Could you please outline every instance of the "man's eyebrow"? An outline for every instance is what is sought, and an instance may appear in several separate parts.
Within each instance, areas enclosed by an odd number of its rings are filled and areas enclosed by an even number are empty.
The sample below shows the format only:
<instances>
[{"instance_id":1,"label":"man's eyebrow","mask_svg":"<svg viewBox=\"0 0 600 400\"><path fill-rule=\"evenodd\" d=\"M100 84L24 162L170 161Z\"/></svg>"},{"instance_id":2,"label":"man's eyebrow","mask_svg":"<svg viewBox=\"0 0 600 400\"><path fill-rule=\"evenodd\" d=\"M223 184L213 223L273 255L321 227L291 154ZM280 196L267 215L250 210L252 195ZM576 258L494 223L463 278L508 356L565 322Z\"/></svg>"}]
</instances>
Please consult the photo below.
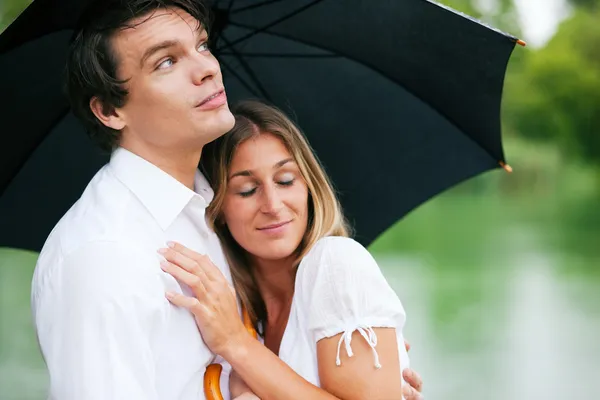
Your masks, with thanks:
<instances>
[{"instance_id":1,"label":"man's eyebrow","mask_svg":"<svg viewBox=\"0 0 600 400\"><path fill-rule=\"evenodd\" d=\"M166 40L151 47L146 50L143 55L140 61L140 67L143 67L145 62L154 54L159 51L173 47L177 46L179 44L179 41L173 40ZM196 33L199 40L203 40L208 37L208 33L205 28L200 24L195 30Z\"/></svg>"},{"instance_id":2,"label":"man's eyebrow","mask_svg":"<svg viewBox=\"0 0 600 400\"><path fill-rule=\"evenodd\" d=\"M149 58L156 53L162 50L177 46L180 43L177 41L171 40L167 40L152 46L145 51L142 57L140 62L140 66L143 67L148 58Z\"/></svg>"},{"instance_id":3,"label":"man's eyebrow","mask_svg":"<svg viewBox=\"0 0 600 400\"><path fill-rule=\"evenodd\" d=\"M252 172L249 170L243 170L237 172L233 174L229 177L230 180L235 177L240 176L252 176ZM283 160L282 160L273 165L273 169L277 169L280 168L286 164L290 162L293 162L295 160L292 158L288 158Z\"/></svg>"}]
</instances>

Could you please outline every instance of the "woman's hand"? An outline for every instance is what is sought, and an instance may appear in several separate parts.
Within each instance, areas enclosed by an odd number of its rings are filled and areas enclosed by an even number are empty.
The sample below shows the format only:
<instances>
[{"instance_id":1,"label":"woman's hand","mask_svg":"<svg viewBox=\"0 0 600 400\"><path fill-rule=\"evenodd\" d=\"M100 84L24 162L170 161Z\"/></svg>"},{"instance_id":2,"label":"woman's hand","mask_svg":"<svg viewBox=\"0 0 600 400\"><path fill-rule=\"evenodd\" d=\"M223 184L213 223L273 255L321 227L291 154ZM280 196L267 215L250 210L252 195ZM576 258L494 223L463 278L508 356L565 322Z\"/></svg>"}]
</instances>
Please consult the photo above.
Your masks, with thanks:
<instances>
[{"instance_id":1,"label":"woman's hand","mask_svg":"<svg viewBox=\"0 0 600 400\"><path fill-rule=\"evenodd\" d=\"M195 297L189 297L174 293L166 293L166 297L173 304L187 309L192 312L206 345L216 354L223 355L228 349L235 347L236 343L248 336L240 317L234 291L219 269L214 265L208 257L197 253L180 244L169 242L169 247L158 251L167 260L161 262L162 269L178 280L191 288Z\"/></svg>"},{"instance_id":2,"label":"woman's hand","mask_svg":"<svg viewBox=\"0 0 600 400\"><path fill-rule=\"evenodd\" d=\"M423 400L422 391L422 387L423 383L421 377L413 370L408 368L403 370L403 377L406 383L403 386L402 391L403 395L406 400Z\"/></svg>"},{"instance_id":3,"label":"woman's hand","mask_svg":"<svg viewBox=\"0 0 600 400\"><path fill-rule=\"evenodd\" d=\"M402 388L403 396L405 400L423 400L422 391L423 382L421 376L410 368L405 368L402 373L405 383ZM411 345L405 340L404 344L407 352L410 351Z\"/></svg>"}]
</instances>

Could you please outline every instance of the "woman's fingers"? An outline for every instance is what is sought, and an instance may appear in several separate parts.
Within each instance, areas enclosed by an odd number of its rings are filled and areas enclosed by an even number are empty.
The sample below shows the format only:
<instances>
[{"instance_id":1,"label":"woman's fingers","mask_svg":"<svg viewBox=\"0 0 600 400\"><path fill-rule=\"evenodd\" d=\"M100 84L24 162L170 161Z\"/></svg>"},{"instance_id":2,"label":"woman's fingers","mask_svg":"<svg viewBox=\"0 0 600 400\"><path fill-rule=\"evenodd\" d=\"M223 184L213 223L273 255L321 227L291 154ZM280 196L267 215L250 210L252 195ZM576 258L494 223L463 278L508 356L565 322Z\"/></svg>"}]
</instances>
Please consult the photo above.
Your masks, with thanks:
<instances>
[{"instance_id":1,"label":"woman's fingers","mask_svg":"<svg viewBox=\"0 0 600 400\"><path fill-rule=\"evenodd\" d=\"M421 379L420 375L413 370L409 368L406 369L402 371L403 378L404 378L408 385L415 389L416 392L422 392L423 384L422 377Z\"/></svg>"},{"instance_id":2,"label":"woman's fingers","mask_svg":"<svg viewBox=\"0 0 600 400\"><path fill-rule=\"evenodd\" d=\"M192 290L197 298L203 298L206 292L206 287L205 287L201 277L198 276L187 271L178 265L165 260L160 262L162 270L172 275L176 279L181 282L189 286Z\"/></svg>"},{"instance_id":3,"label":"woman's fingers","mask_svg":"<svg viewBox=\"0 0 600 400\"><path fill-rule=\"evenodd\" d=\"M213 280L224 279L224 277L220 270L212 262L208 256L200 254L186 247L179 243L175 242L168 242L168 245L171 249L185 257L186 257L194 261L197 266L204 272L208 279Z\"/></svg>"},{"instance_id":4,"label":"woman's fingers","mask_svg":"<svg viewBox=\"0 0 600 400\"><path fill-rule=\"evenodd\" d=\"M159 249L159 253L168 261L179 266L188 272L201 278L208 279L204 270L205 268L197 262L197 260L176 250L172 248L162 248L164 249Z\"/></svg>"},{"instance_id":5,"label":"woman's fingers","mask_svg":"<svg viewBox=\"0 0 600 400\"><path fill-rule=\"evenodd\" d=\"M185 308L192 312L192 313L196 314L200 305L197 299L193 297L189 297L181 294L170 292L166 292L166 296L169 301L176 306Z\"/></svg>"},{"instance_id":6,"label":"woman's fingers","mask_svg":"<svg viewBox=\"0 0 600 400\"><path fill-rule=\"evenodd\" d=\"M423 400L423 395L419 392L413 388L406 384L404 384L402 390L402 392L404 399L409 400Z\"/></svg>"}]
</instances>

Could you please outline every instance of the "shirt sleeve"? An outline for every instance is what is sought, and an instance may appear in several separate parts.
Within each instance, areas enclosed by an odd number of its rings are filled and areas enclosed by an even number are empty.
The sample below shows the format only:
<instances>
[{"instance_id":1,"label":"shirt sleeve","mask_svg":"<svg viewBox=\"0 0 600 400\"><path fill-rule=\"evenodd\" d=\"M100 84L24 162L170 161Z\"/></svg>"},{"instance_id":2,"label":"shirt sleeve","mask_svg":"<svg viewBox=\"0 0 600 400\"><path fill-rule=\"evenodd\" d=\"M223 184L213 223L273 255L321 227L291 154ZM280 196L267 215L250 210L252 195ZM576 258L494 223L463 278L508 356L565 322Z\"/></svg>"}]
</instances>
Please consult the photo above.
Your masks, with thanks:
<instances>
[{"instance_id":1,"label":"shirt sleeve","mask_svg":"<svg viewBox=\"0 0 600 400\"><path fill-rule=\"evenodd\" d=\"M373 257L362 245L352 239L339 237L331 237L320 240L303 261L302 270L302 285L305 296L309 301L308 327L315 342L342 333L338 345L336 364L341 365L340 352L343 343L349 357L353 356L351 345L352 335L357 330L372 349L376 368L381 368L376 348L377 338L373 328L378 327L395 328L399 333L405 324L405 311L398 297L386 280Z\"/></svg>"},{"instance_id":2,"label":"shirt sleeve","mask_svg":"<svg viewBox=\"0 0 600 400\"><path fill-rule=\"evenodd\" d=\"M50 398L65 400L145 399L150 400L158 399L155 382L155 362L152 347L152 336L165 318L164 293L155 266L158 261L148 254L115 243L105 242L91 244L67 256L45 279L35 314L35 320L38 338L49 371L50 381Z\"/></svg>"}]
</instances>

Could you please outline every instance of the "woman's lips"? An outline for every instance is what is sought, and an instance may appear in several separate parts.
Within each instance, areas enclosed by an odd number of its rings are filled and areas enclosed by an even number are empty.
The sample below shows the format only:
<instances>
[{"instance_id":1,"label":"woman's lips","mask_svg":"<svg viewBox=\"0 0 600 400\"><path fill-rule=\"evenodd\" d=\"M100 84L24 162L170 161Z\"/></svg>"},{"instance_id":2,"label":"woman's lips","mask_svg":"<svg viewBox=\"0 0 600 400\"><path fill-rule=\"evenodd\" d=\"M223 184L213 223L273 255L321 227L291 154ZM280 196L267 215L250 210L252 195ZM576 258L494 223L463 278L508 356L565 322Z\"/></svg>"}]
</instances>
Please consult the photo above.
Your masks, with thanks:
<instances>
[{"instance_id":1,"label":"woman's lips","mask_svg":"<svg viewBox=\"0 0 600 400\"><path fill-rule=\"evenodd\" d=\"M278 233L282 232L291 221L290 219L290 221L286 221L274 224L270 224L270 225L264 227L258 228L256 229L258 230L265 233Z\"/></svg>"}]
</instances>

